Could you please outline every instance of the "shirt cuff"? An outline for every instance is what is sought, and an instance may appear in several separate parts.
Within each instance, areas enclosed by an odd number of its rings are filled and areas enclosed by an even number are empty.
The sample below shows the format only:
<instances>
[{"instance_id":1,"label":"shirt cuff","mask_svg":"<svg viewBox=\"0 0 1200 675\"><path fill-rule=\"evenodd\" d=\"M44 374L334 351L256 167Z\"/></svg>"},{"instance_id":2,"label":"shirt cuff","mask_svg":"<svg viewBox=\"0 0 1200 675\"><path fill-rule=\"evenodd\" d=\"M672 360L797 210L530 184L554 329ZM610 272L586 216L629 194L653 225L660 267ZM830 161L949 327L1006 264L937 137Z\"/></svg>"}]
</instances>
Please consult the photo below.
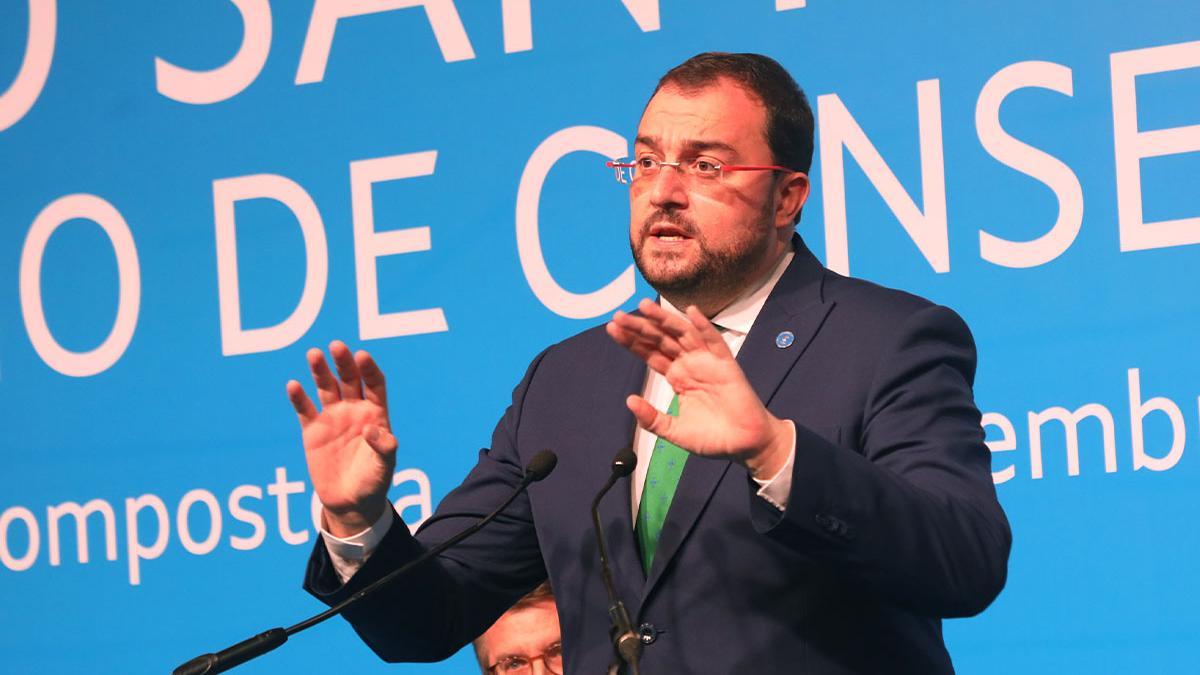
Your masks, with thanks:
<instances>
[{"instance_id":1,"label":"shirt cuff","mask_svg":"<svg viewBox=\"0 0 1200 675\"><path fill-rule=\"evenodd\" d=\"M324 518L319 529L334 569L342 583L347 582L363 565L378 546L390 528L395 517L390 505L370 527L347 538L336 537L323 528Z\"/></svg>"},{"instance_id":2,"label":"shirt cuff","mask_svg":"<svg viewBox=\"0 0 1200 675\"><path fill-rule=\"evenodd\" d=\"M792 439L792 444L788 459L783 467L770 479L751 478L759 485L757 496L765 500L780 511L785 511L790 493L792 481L792 472L796 451L796 437L794 424L789 420L793 430Z\"/></svg>"}]
</instances>

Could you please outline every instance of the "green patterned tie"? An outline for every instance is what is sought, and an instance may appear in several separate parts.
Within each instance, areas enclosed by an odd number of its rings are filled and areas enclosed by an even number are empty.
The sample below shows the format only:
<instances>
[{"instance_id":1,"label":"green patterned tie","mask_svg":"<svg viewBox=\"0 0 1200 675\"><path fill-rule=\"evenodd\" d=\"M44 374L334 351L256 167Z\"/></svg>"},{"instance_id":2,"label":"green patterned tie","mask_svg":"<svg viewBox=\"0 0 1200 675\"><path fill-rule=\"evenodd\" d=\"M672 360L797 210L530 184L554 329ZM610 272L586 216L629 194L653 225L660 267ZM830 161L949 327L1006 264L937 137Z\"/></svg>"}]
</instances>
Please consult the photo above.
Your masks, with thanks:
<instances>
[{"instance_id":1,"label":"green patterned tie","mask_svg":"<svg viewBox=\"0 0 1200 675\"><path fill-rule=\"evenodd\" d=\"M636 526L636 533L641 552L644 570L649 573L666 516L675 493L689 453L667 440L660 437L655 444L642 491ZM672 400L667 414L678 417L679 399L677 394Z\"/></svg>"}]
</instances>

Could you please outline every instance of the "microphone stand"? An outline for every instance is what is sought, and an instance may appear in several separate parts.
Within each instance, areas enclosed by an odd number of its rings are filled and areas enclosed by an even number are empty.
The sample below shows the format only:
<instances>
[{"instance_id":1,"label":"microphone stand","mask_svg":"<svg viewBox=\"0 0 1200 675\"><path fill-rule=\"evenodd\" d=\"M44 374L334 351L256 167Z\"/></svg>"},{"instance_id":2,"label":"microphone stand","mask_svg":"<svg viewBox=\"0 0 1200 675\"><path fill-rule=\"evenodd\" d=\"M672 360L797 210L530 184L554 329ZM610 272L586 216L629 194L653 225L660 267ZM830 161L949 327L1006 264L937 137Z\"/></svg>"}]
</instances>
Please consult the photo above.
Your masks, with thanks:
<instances>
[{"instance_id":1,"label":"microphone stand","mask_svg":"<svg viewBox=\"0 0 1200 675\"><path fill-rule=\"evenodd\" d=\"M540 481L550 474L557 462L557 456L547 449L536 454L526 467L525 474L515 490L499 507L467 529L428 550L420 556L365 587L345 600L318 614L285 629L280 627L271 629L218 652L205 654L189 660L172 671L172 675L214 675L231 669L275 649L285 643L290 636L317 625L340 613L412 569L477 532L494 519L534 482Z\"/></svg>"},{"instance_id":2,"label":"microphone stand","mask_svg":"<svg viewBox=\"0 0 1200 675\"><path fill-rule=\"evenodd\" d=\"M608 611L611 623L610 631L613 647L618 660L611 665L608 672L615 675L618 671L622 663L629 667L631 675L640 675L640 657L642 646L640 637L633 629L631 618L624 604L617 596L608 559L608 554L599 514L599 503L618 479L630 475L636 465L636 457L630 448L622 448L614 458L610 475L602 488L592 501L591 514L598 547L602 578L611 604Z\"/></svg>"}]
</instances>

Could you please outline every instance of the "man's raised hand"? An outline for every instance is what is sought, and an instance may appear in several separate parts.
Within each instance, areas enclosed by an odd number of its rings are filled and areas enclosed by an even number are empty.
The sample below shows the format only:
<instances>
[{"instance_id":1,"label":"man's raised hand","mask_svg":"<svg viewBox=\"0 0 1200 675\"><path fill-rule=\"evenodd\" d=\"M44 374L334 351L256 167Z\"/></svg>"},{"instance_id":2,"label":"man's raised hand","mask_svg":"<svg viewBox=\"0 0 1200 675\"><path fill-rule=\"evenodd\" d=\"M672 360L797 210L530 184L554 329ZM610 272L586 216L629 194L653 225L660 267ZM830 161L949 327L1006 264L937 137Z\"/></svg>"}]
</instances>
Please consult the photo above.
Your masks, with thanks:
<instances>
[{"instance_id":1,"label":"man's raised hand","mask_svg":"<svg viewBox=\"0 0 1200 675\"><path fill-rule=\"evenodd\" d=\"M757 396L721 335L708 319L694 306L688 307L684 316L669 312L650 300L643 300L639 305L640 316L617 312L606 329L614 340L644 360L650 368L664 375L680 400L678 417L672 417L656 409L640 395L631 395L626 404L642 427L695 454L731 459L744 465L757 478L771 478L785 464L794 441L792 425L771 415Z\"/></svg>"},{"instance_id":2,"label":"man's raised hand","mask_svg":"<svg viewBox=\"0 0 1200 675\"><path fill-rule=\"evenodd\" d=\"M343 342L333 341L328 348L337 372L331 371L320 349L310 349L306 355L321 407L319 411L297 380L287 382L287 395L298 416L309 472L318 496L325 508L325 526L333 536L348 537L370 527L388 507L387 496L394 470L397 441L390 431L384 376L370 355L363 350L353 354Z\"/></svg>"}]
</instances>

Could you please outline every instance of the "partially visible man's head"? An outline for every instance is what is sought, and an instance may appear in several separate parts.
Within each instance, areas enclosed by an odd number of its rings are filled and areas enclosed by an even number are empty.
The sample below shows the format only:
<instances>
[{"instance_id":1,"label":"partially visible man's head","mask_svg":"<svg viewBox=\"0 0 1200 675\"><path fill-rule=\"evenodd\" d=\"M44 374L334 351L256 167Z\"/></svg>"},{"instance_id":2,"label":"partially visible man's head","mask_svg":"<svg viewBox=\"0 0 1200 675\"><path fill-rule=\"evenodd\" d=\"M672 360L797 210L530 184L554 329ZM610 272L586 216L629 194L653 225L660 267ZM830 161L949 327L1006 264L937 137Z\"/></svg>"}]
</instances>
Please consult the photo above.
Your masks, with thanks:
<instances>
[{"instance_id":1,"label":"partially visible man's head","mask_svg":"<svg viewBox=\"0 0 1200 675\"><path fill-rule=\"evenodd\" d=\"M521 599L495 622L486 632L474 641L475 652L483 675L562 674L562 664L560 628L555 599L549 583L545 582Z\"/></svg>"},{"instance_id":2,"label":"partially visible man's head","mask_svg":"<svg viewBox=\"0 0 1200 675\"><path fill-rule=\"evenodd\" d=\"M635 139L634 162L654 168L665 162L661 170L643 171L630 184L631 223L630 244L639 269L650 284L675 304L695 304L711 316L767 271L787 247L809 190L807 171L811 163L813 143L813 116L802 91L780 64L762 55L707 53L693 57L664 75L645 109ZM692 167L740 166L782 166L785 170L696 172Z\"/></svg>"}]
</instances>

